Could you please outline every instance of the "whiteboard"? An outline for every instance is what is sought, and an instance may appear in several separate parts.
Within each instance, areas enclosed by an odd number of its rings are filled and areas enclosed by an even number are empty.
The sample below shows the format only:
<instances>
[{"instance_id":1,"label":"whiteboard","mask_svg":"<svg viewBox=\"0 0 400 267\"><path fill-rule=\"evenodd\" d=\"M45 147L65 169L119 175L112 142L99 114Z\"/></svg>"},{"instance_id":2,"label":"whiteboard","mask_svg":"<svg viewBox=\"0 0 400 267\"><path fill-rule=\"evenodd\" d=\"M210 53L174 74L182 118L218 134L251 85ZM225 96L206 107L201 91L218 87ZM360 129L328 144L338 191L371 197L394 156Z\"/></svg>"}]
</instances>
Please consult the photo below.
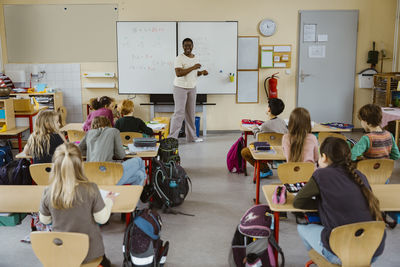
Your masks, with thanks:
<instances>
[{"instance_id":1,"label":"whiteboard","mask_svg":"<svg viewBox=\"0 0 400 267\"><path fill-rule=\"evenodd\" d=\"M237 77L237 37L238 29L237 22L178 22L178 50L179 54L183 53L182 42L184 38L191 38L194 43L194 47L192 53L199 58L200 63L202 66L201 70L206 69L209 73L207 77L199 76L197 83L197 92L204 94L236 94L236 82L230 82L229 75L231 73Z\"/></svg>"},{"instance_id":2,"label":"whiteboard","mask_svg":"<svg viewBox=\"0 0 400 267\"><path fill-rule=\"evenodd\" d=\"M173 82L175 76L174 65L174 60L176 56L176 22L117 22L117 38L118 70L119 94L151 94L155 93L164 94L172 94Z\"/></svg>"},{"instance_id":3,"label":"whiteboard","mask_svg":"<svg viewBox=\"0 0 400 267\"><path fill-rule=\"evenodd\" d=\"M257 37L239 37L238 40L238 69L241 70L257 70L259 65L258 62L259 57L258 53L259 49L259 38Z\"/></svg>"},{"instance_id":4,"label":"whiteboard","mask_svg":"<svg viewBox=\"0 0 400 267\"><path fill-rule=\"evenodd\" d=\"M258 103L258 87L259 81L258 70L254 71L238 71L238 75L237 80L238 84L237 101L239 103Z\"/></svg>"}]
</instances>

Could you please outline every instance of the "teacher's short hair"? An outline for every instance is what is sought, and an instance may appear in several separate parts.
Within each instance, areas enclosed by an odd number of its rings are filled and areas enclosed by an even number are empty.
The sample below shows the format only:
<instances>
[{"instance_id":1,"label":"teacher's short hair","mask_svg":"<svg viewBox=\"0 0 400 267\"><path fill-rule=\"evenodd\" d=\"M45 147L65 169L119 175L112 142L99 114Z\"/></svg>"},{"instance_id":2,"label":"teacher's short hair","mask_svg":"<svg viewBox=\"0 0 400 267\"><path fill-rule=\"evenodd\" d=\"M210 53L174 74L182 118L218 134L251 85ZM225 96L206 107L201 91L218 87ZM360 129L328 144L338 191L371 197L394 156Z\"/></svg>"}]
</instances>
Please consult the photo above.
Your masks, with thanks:
<instances>
[{"instance_id":1,"label":"teacher's short hair","mask_svg":"<svg viewBox=\"0 0 400 267\"><path fill-rule=\"evenodd\" d=\"M182 46L184 43L185 42L191 42L193 45L193 43L192 39L188 38L185 38L182 42Z\"/></svg>"}]
</instances>

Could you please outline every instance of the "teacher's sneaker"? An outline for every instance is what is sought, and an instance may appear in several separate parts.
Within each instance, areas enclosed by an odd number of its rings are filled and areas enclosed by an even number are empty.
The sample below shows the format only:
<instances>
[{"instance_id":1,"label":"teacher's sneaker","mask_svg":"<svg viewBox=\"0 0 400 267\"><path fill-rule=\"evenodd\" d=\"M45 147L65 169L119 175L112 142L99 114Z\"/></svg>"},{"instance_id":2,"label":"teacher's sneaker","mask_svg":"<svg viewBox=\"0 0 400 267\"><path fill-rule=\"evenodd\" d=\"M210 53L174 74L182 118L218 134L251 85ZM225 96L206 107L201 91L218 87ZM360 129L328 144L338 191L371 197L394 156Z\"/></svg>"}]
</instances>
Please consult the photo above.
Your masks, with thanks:
<instances>
[{"instance_id":1,"label":"teacher's sneaker","mask_svg":"<svg viewBox=\"0 0 400 267\"><path fill-rule=\"evenodd\" d=\"M201 142L205 141L201 138L198 138L193 141L197 143L199 142Z\"/></svg>"}]
</instances>

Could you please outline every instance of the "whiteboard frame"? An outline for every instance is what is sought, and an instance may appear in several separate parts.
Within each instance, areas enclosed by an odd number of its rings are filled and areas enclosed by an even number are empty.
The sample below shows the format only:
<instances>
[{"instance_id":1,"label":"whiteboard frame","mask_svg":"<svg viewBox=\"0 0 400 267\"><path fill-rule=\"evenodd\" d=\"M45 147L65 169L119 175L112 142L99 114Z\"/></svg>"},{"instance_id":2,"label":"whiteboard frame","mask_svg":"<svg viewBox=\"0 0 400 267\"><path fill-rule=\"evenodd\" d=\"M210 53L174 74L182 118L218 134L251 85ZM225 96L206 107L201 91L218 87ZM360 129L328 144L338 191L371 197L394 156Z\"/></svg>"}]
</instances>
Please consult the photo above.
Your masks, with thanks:
<instances>
[{"instance_id":1,"label":"whiteboard frame","mask_svg":"<svg viewBox=\"0 0 400 267\"><path fill-rule=\"evenodd\" d=\"M116 21L116 37L117 45L116 43L117 51L117 66L118 88L118 94L123 95L140 95L161 94L173 94L173 92L167 93L152 92L146 93L137 93L133 92L127 93L126 92L122 93L120 91L119 73L118 52L118 39L117 24L120 22L172 22L176 23L176 55L174 56L178 56L179 46L179 41L178 24L182 22L196 22L200 23L204 22L209 23L224 23L231 22L236 23L236 31L238 35L239 31L239 21ZM236 65L235 69L236 73L236 77L237 77L238 69L238 40L239 36L237 35L236 38ZM237 86L237 80L236 83L236 88L235 92L229 93L205 93L208 95L230 95L237 94L238 87Z\"/></svg>"}]
</instances>

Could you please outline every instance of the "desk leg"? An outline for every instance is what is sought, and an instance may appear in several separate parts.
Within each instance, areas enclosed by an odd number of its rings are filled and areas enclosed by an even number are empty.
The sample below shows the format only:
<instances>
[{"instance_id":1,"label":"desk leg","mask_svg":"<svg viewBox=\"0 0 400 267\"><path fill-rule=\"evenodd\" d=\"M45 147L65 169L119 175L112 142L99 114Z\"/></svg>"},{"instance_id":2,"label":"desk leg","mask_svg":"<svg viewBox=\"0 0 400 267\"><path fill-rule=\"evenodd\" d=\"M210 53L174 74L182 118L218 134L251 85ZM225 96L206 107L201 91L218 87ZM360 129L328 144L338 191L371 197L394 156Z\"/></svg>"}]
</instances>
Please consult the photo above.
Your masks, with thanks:
<instances>
[{"instance_id":1,"label":"desk leg","mask_svg":"<svg viewBox=\"0 0 400 267\"><path fill-rule=\"evenodd\" d=\"M397 145L398 147L399 145L399 123L400 121L398 120L396 120L395 133L395 142Z\"/></svg>"},{"instance_id":2,"label":"desk leg","mask_svg":"<svg viewBox=\"0 0 400 267\"><path fill-rule=\"evenodd\" d=\"M275 239L278 245L279 243L279 212L274 212L274 231ZM277 265L278 267L278 251L276 250L274 250L274 254Z\"/></svg>"},{"instance_id":3,"label":"desk leg","mask_svg":"<svg viewBox=\"0 0 400 267\"><path fill-rule=\"evenodd\" d=\"M206 121L207 114L206 105L203 105L202 113L203 117L203 136L206 136L207 134L207 119Z\"/></svg>"},{"instance_id":4,"label":"desk leg","mask_svg":"<svg viewBox=\"0 0 400 267\"><path fill-rule=\"evenodd\" d=\"M17 135L18 139L18 144L19 152L22 152L22 133L20 133Z\"/></svg>"},{"instance_id":5,"label":"desk leg","mask_svg":"<svg viewBox=\"0 0 400 267\"><path fill-rule=\"evenodd\" d=\"M150 157L149 161L149 165L148 163L149 169L149 184L151 184L152 180L152 160Z\"/></svg>"},{"instance_id":6,"label":"desk leg","mask_svg":"<svg viewBox=\"0 0 400 267\"><path fill-rule=\"evenodd\" d=\"M257 189L256 187L256 203L254 204L259 204L260 202L259 203L260 187L260 161L256 160L255 165L256 166L255 170L257 174L256 185Z\"/></svg>"},{"instance_id":7,"label":"desk leg","mask_svg":"<svg viewBox=\"0 0 400 267\"><path fill-rule=\"evenodd\" d=\"M29 116L29 121L30 133L34 132L33 131L33 123L32 116Z\"/></svg>"},{"instance_id":8,"label":"desk leg","mask_svg":"<svg viewBox=\"0 0 400 267\"><path fill-rule=\"evenodd\" d=\"M247 170L247 161L245 161L244 166L244 175L246 176L248 175ZM247 132L244 132L244 146L247 147ZM256 180L252 181L255 182L255 181Z\"/></svg>"},{"instance_id":9,"label":"desk leg","mask_svg":"<svg viewBox=\"0 0 400 267\"><path fill-rule=\"evenodd\" d=\"M150 108L150 120L154 120L153 119L155 115L155 107L154 106L156 105L151 105Z\"/></svg>"}]
</instances>

